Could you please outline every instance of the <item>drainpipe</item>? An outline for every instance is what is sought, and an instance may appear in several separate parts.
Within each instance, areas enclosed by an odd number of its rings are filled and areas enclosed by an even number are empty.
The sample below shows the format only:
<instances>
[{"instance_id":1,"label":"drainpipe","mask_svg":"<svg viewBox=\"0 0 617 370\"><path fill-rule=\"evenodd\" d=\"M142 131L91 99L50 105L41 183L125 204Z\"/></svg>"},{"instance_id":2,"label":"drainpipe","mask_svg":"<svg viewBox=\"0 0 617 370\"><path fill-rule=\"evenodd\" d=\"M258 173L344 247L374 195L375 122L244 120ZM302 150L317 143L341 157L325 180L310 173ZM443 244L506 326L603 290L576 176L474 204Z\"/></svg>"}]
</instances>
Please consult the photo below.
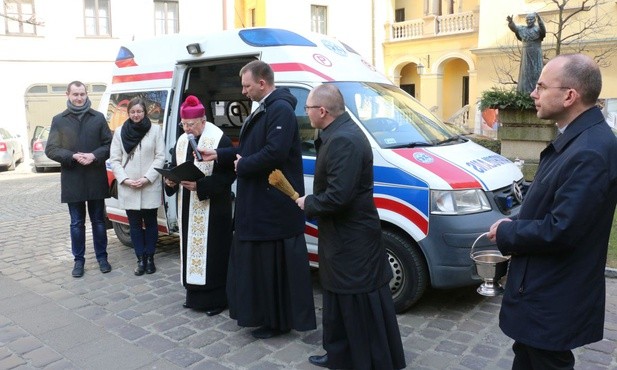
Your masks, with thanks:
<instances>
[{"instance_id":1,"label":"drainpipe","mask_svg":"<svg viewBox=\"0 0 617 370\"><path fill-rule=\"evenodd\" d=\"M376 52L375 47L376 49L375 36L375 1L371 0L371 25L372 23L371 32L371 63L374 67L376 64Z\"/></svg>"}]
</instances>

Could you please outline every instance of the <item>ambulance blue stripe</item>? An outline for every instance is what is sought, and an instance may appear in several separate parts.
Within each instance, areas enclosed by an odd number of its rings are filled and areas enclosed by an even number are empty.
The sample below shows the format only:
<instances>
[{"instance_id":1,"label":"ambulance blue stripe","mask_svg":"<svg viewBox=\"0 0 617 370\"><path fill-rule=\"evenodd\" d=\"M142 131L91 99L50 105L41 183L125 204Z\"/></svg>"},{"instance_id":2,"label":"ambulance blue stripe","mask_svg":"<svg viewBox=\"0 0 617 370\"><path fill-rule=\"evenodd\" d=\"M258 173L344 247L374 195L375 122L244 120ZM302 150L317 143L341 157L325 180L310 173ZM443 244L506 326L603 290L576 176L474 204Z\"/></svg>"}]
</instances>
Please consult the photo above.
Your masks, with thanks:
<instances>
[{"instance_id":1,"label":"ambulance blue stripe","mask_svg":"<svg viewBox=\"0 0 617 370\"><path fill-rule=\"evenodd\" d=\"M428 216L429 210L429 201L430 193L428 184L413 176L397 168L374 166L374 179L375 183L374 192L400 199L416 207L418 211ZM315 168L315 158L303 158L304 174L308 176L314 176Z\"/></svg>"}]
</instances>

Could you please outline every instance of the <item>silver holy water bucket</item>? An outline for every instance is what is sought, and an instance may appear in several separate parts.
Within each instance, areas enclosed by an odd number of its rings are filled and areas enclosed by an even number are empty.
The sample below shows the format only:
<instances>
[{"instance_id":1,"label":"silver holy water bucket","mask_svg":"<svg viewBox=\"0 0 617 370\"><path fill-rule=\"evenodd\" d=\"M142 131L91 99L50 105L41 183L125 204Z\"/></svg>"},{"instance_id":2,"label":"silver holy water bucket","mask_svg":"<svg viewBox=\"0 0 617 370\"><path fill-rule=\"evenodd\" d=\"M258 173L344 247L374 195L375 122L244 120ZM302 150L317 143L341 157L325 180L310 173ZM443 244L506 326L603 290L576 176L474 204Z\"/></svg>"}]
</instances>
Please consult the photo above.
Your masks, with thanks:
<instances>
[{"instance_id":1,"label":"silver holy water bucket","mask_svg":"<svg viewBox=\"0 0 617 370\"><path fill-rule=\"evenodd\" d=\"M483 233L475 240L471 247L470 256L474 263L475 271L484 281L477 290L480 295L493 297L503 293L503 287L499 284L499 280L506 275L509 261L509 256L503 256L498 249L487 249L474 251L475 245L482 237L487 235L489 233Z\"/></svg>"}]
</instances>

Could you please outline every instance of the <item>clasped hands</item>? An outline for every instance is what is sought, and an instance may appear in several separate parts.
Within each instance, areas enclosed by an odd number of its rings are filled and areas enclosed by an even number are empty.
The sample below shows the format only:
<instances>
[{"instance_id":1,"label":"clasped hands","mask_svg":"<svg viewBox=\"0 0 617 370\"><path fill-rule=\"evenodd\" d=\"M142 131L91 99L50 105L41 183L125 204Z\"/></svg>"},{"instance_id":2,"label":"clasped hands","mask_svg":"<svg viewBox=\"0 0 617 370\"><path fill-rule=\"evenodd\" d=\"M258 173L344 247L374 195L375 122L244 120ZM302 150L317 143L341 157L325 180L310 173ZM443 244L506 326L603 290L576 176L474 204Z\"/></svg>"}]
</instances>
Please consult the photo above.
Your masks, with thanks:
<instances>
[{"instance_id":1,"label":"clasped hands","mask_svg":"<svg viewBox=\"0 0 617 370\"><path fill-rule=\"evenodd\" d=\"M146 177L142 177L138 179L127 179L122 182L122 184L130 187L136 189L140 188L150 182L149 181Z\"/></svg>"},{"instance_id":2,"label":"clasped hands","mask_svg":"<svg viewBox=\"0 0 617 370\"><path fill-rule=\"evenodd\" d=\"M93 153L86 153L78 152L73 154L72 158L82 165L88 165L92 163L96 158Z\"/></svg>"}]
</instances>

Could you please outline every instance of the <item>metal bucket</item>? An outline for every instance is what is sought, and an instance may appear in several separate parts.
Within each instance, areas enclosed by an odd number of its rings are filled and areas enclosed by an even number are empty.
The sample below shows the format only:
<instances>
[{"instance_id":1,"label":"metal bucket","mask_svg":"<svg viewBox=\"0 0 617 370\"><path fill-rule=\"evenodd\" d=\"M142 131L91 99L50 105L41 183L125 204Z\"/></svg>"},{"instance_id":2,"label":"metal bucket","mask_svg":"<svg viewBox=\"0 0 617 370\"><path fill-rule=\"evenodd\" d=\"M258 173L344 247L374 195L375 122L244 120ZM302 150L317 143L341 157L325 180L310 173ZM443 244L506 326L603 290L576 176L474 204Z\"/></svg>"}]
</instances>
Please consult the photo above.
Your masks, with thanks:
<instances>
[{"instance_id":1,"label":"metal bucket","mask_svg":"<svg viewBox=\"0 0 617 370\"><path fill-rule=\"evenodd\" d=\"M475 245L482 237L487 235L489 233L483 233L475 240L471 247L470 256L474 263L475 271L484 281L477 290L478 293L484 296L497 296L503 292L503 287L499 284L499 280L506 275L509 261L509 256L503 256L499 250L495 249L482 250L474 251Z\"/></svg>"}]
</instances>

